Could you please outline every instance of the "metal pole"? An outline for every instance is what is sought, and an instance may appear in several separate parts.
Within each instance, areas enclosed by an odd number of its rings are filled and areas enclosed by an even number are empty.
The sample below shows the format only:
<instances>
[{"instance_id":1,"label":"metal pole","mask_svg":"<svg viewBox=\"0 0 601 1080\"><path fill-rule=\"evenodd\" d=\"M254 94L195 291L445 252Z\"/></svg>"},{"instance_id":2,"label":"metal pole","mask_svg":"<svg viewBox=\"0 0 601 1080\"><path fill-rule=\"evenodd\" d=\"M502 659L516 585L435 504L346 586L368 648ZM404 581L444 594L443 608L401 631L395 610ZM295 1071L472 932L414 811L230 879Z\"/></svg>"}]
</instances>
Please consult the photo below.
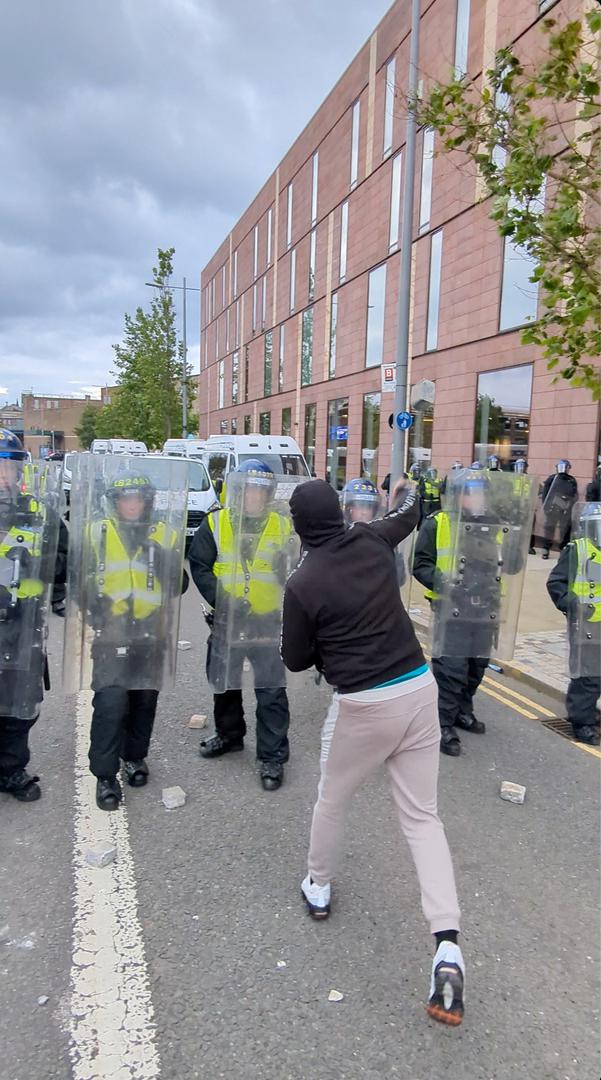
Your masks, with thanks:
<instances>
[{"instance_id":1,"label":"metal pole","mask_svg":"<svg viewBox=\"0 0 601 1080\"><path fill-rule=\"evenodd\" d=\"M182 432L183 438L187 438L188 412L188 395L187 372L187 334L186 311L186 277L183 277L183 361L182 404Z\"/></svg>"},{"instance_id":2,"label":"metal pole","mask_svg":"<svg viewBox=\"0 0 601 1080\"><path fill-rule=\"evenodd\" d=\"M412 244L416 131L415 107L418 87L419 40L420 20L420 0L412 0L410 57L409 66L407 123L406 132L402 218L402 238L398 312L398 324L396 354L396 385L394 403L394 415L390 489L391 494L395 483L404 471L406 434L396 426L396 415L406 409L407 399L407 382L411 280Z\"/></svg>"}]
</instances>

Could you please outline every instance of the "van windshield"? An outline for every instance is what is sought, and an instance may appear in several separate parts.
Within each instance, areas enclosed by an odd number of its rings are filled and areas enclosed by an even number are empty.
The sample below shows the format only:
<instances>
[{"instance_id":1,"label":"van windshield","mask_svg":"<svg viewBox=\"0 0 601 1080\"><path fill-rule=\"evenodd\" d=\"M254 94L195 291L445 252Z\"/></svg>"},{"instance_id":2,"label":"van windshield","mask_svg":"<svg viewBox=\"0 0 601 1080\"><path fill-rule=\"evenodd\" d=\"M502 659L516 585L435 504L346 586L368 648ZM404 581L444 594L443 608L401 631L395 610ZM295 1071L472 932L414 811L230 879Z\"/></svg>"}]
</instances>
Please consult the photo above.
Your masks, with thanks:
<instances>
[{"instance_id":1,"label":"van windshield","mask_svg":"<svg viewBox=\"0 0 601 1080\"><path fill-rule=\"evenodd\" d=\"M267 454L256 452L247 454L239 454L239 461L240 463L253 459L262 460L276 475L285 476L305 476L310 475L301 456L297 454Z\"/></svg>"},{"instance_id":2,"label":"van windshield","mask_svg":"<svg viewBox=\"0 0 601 1080\"><path fill-rule=\"evenodd\" d=\"M195 462L189 461L189 490L195 492L205 492L209 490L210 484L206 469L202 464Z\"/></svg>"}]
</instances>

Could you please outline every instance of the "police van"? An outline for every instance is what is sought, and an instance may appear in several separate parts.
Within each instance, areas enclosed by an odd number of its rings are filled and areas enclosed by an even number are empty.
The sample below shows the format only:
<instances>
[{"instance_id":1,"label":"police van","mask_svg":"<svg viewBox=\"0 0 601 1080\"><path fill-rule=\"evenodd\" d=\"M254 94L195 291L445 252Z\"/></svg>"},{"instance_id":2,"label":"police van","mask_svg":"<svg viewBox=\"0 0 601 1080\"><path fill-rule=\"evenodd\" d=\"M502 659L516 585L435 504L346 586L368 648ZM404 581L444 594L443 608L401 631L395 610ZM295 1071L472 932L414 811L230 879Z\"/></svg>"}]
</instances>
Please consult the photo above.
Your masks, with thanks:
<instances>
[{"instance_id":1,"label":"police van","mask_svg":"<svg viewBox=\"0 0 601 1080\"><path fill-rule=\"evenodd\" d=\"M148 451L145 443L141 441L129 439L93 439L91 446L91 453L96 454L147 455Z\"/></svg>"},{"instance_id":2,"label":"police van","mask_svg":"<svg viewBox=\"0 0 601 1080\"><path fill-rule=\"evenodd\" d=\"M208 436L203 459L216 492L221 497L227 475L245 461L254 458L260 458L276 475L309 478L311 474L300 448L292 437L250 434L237 436Z\"/></svg>"},{"instance_id":3,"label":"police van","mask_svg":"<svg viewBox=\"0 0 601 1080\"><path fill-rule=\"evenodd\" d=\"M194 534L209 510L219 506L217 495L209 476L205 464L197 460L187 459L188 473L188 493L186 535L186 555ZM157 469L157 462L161 462L167 455L150 454L140 458L140 471L151 478L158 481L160 464Z\"/></svg>"},{"instance_id":4,"label":"police van","mask_svg":"<svg viewBox=\"0 0 601 1080\"><path fill-rule=\"evenodd\" d=\"M177 457L183 457L201 460L206 447L206 442L202 440L184 438L178 439L173 438L166 441L163 446L162 453L164 456Z\"/></svg>"}]
</instances>

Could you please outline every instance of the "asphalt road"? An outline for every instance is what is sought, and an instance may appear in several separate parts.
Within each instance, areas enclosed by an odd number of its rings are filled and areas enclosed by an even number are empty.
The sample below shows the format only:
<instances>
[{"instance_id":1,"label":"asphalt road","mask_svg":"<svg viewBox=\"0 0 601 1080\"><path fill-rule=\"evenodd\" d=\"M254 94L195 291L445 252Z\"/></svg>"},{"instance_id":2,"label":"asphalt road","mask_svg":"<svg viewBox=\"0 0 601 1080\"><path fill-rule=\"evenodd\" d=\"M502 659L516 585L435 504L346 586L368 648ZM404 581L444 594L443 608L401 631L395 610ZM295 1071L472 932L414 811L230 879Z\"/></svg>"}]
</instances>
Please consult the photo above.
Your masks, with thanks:
<instances>
[{"instance_id":1,"label":"asphalt road","mask_svg":"<svg viewBox=\"0 0 601 1080\"><path fill-rule=\"evenodd\" d=\"M433 947L420 911L413 865L398 829L384 775L376 775L361 791L352 807L330 921L316 925L305 915L299 893L318 774L319 732L330 694L308 674L291 678L292 758L282 790L264 794L257 780L252 737L243 753L208 763L196 753L201 733L186 727L191 712L210 713L210 695L203 675L205 630L193 588L185 599L181 637L194 643L181 659L176 691L162 694L150 761L152 775L147 789L127 792L126 809L112 816L95 810L81 770L90 700L67 698L53 689L32 737L35 770L42 776L43 800L27 807L0 795L0 1003L2 1010L1 1079L178 1080L195 1077L240 1080L372 1080L387 1076L418 1080L452 1076L465 1080L595 1080L599 1075L599 816L598 753L586 752L543 726L544 712L557 715L557 703L500 677L487 678L477 714L489 724L486 736L463 736L464 755L441 761L440 805L455 862L463 914L462 944L468 967L467 1012L461 1029L447 1029L427 1020L424 1010ZM109 830L119 849L116 863L99 871L81 865L81 844L87 830ZM498 791L503 778L527 785L523 807L500 801ZM176 783L188 793L185 807L168 812L160 802L161 789ZM60 627L55 619L52 641L56 685ZM345 995L341 1002L327 1001L332 988Z\"/></svg>"}]
</instances>

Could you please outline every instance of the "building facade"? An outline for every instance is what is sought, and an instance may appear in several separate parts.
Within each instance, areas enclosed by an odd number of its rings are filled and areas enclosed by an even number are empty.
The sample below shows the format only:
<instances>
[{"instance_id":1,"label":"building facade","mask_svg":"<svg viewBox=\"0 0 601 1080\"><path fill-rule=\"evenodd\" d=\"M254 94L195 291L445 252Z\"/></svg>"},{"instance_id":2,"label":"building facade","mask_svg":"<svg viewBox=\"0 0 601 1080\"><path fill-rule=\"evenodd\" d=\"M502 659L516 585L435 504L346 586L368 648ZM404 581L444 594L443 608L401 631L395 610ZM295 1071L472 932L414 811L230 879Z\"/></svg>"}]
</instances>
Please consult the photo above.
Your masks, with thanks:
<instances>
[{"instance_id":1,"label":"building facade","mask_svg":"<svg viewBox=\"0 0 601 1080\"><path fill-rule=\"evenodd\" d=\"M87 396L80 398L56 395L22 394L22 401L25 448L31 452L33 459L40 457L40 450L57 451L68 451L82 449L75 431L80 422L84 409L89 406L100 407L102 402Z\"/></svg>"},{"instance_id":2,"label":"building facade","mask_svg":"<svg viewBox=\"0 0 601 1080\"><path fill-rule=\"evenodd\" d=\"M402 95L406 88L410 37L410 3L397 0L201 274L201 368L197 403L201 434L260 432L295 436L314 471L340 489L346 480L362 474L380 482L389 469L392 437L388 419L393 409L391 377L396 345L405 134ZM559 457L568 457L581 487L590 479L599 454L599 407L586 391L555 383L536 347L521 345L520 327L537 313L536 287L528 282L532 264L500 236L480 195L478 175L465 160L437 152L437 140L432 131L420 130L417 138L408 406L415 417L409 444L409 460L429 461L444 472L456 458L467 465L477 456L497 452L508 468L519 455L528 457L531 473L546 477ZM449 80L453 68L475 78L494 63L495 50L514 40L527 58L540 45L541 15L551 7L559 19L581 13L585 0L422 0L420 66L425 82Z\"/></svg>"}]
</instances>

